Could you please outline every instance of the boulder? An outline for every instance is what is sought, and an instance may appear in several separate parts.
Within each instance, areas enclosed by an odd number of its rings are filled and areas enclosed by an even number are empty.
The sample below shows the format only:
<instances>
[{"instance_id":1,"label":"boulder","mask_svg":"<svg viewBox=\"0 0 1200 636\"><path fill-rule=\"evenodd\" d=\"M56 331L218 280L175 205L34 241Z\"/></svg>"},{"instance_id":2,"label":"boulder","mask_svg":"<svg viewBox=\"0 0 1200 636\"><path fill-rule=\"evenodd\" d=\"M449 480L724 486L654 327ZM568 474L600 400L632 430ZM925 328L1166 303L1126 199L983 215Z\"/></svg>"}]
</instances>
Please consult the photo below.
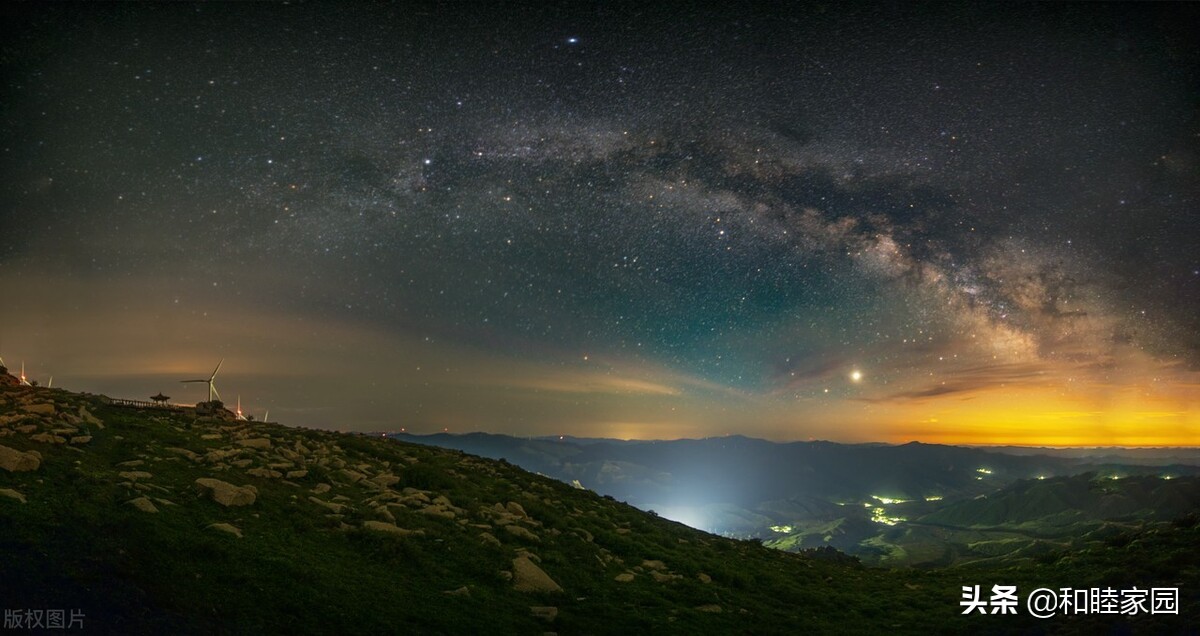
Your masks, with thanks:
<instances>
[{"instance_id":1,"label":"boulder","mask_svg":"<svg viewBox=\"0 0 1200 636\"><path fill-rule=\"evenodd\" d=\"M526 556L520 556L513 559L513 587L516 591L525 592L563 592L562 588L544 571L536 564Z\"/></svg>"},{"instance_id":2,"label":"boulder","mask_svg":"<svg viewBox=\"0 0 1200 636\"><path fill-rule=\"evenodd\" d=\"M413 535L413 531L399 527L392 523L372 520L363 521L363 528L370 530L401 536Z\"/></svg>"},{"instance_id":3,"label":"boulder","mask_svg":"<svg viewBox=\"0 0 1200 636\"><path fill-rule=\"evenodd\" d=\"M384 488L389 487L399 482L401 479L400 477L392 474L385 474L387 473L375 476L369 480Z\"/></svg>"},{"instance_id":4,"label":"boulder","mask_svg":"<svg viewBox=\"0 0 1200 636\"><path fill-rule=\"evenodd\" d=\"M635 579L635 574L630 572L624 572L617 575L614 580L618 582L624 583L631 582Z\"/></svg>"},{"instance_id":5,"label":"boulder","mask_svg":"<svg viewBox=\"0 0 1200 636\"><path fill-rule=\"evenodd\" d=\"M118 477L131 481L136 481L140 479L148 479L154 477L151 473L143 471L123 471L118 473Z\"/></svg>"},{"instance_id":6,"label":"boulder","mask_svg":"<svg viewBox=\"0 0 1200 636\"><path fill-rule=\"evenodd\" d=\"M246 506L254 503L258 492L251 486L239 487L224 481L211 478L198 478L194 483L196 488L202 495L206 495L219 504L225 506Z\"/></svg>"},{"instance_id":7,"label":"boulder","mask_svg":"<svg viewBox=\"0 0 1200 636\"><path fill-rule=\"evenodd\" d=\"M404 488L404 498L400 501L404 503L423 504L430 503L430 498L423 492L407 492L414 489L412 488Z\"/></svg>"},{"instance_id":8,"label":"boulder","mask_svg":"<svg viewBox=\"0 0 1200 636\"><path fill-rule=\"evenodd\" d=\"M175 447L169 447L164 449L167 452L183 456L194 462L200 462L203 458L196 453L188 449Z\"/></svg>"},{"instance_id":9,"label":"boulder","mask_svg":"<svg viewBox=\"0 0 1200 636\"><path fill-rule=\"evenodd\" d=\"M23 504L27 503L24 495L12 489L4 488L0 488L0 496L9 498L14 499L18 501Z\"/></svg>"},{"instance_id":10,"label":"boulder","mask_svg":"<svg viewBox=\"0 0 1200 636\"><path fill-rule=\"evenodd\" d=\"M340 470L340 474L347 479L350 483L356 483L362 480L367 476L362 473L348 469Z\"/></svg>"},{"instance_id":11,"label":"boulder","mask_svg":"<svg viewBox=\"0 0 1200 636\"><path fill-rule=\"evenodd\" d=\"M316 497L309 496L308 500L313 503L323 507L335 514L341 514L346 506L337 503L327 502Z\"/></svg>"},{"instance_id":12,"label":"boulder","mask_svg":"<svg viewBox=\"0 0 1200 636\"><path fill-rule=\"evenodd\" d=\"M40 456L29 452L24 452L13 449L6 446L0 445L0 467L11 472L24 472L37 470L40 466L41 461Z\"/></svg>"},{"instance_id":13,"label":"boulder","mask_svg":"<svg viewBox=\"0 0 1200 636\"><path fill-rule=\"evenodd\" d=\"M252 468L245 471L249 475L265 478L273 479L282 477L284 473L266 468Z\"/></svg>"},{"instance_id":14,"label":"boulder","mask_svg":"<svg viewBox=\"0 0 1200 636\"><path fill-rule=\"evenodd\" d=\"M447 590L442 592L443 594L451 596L460 596L469 597L471 596L469 588L467 586L463 586L454 590Z\"/></svg>"},{"instance_id":15,"label":"boulder","mask_svg":"<svg viewBox=\"0 0 1200 636\"><path fill-rule=\"evenodd\" d=\"M230 534L231 534L238 538L242 538L243 536L242 532L239 528L227 523L215 523L208 526L206 529L216 530Z\"/></svg>"},{"instance_id":16,"label":"boulder","mask_svg":"<svg viewBox=\"0 0 1200 636\"><path fill-rule=\"evenodd\" d=\"M308 472L307 470L294 470L286 472L286 479L299 479L307 476Z\"/></svg>"},{"instance_id":17,"label":"boulder","mask_svg":"<svg viewBox=\"0 0 1200 636\"><path fill-rule=\"evenodd\" d=\"M530 609L532 617L548 622L552 622L556 619L558 612L557 607L547 606L531 606Z\"/></svg>"},{"instance_id":18,"label":"boulder","mask_svg":"<svg viewBox=\"0 0 1200 636\"><path fill-rule=\"evenodd\" d=\"M488 532L484 532L479 535L479 537L483 543L500 547L501 543L495 536Z\"/></svg>"},{"instance_id":19,"label":"boulder","mask_svg":"<svg viewBox=\"0 0 1200 636\"><path fill-rule=\"evenodd\" d=\"M707 605L696 606L696 611L708 613L722 613L723 611L722 606L715 604L705 604Z\"/></svg>"},{"instance_id":20,"label":"boulder","mask_svg":"<svg viewBox=\"0 0 1200 636\"><path fill-rule=\"evenodd\" d=\"M92 441L93 437L89 435L83 435L81 436L76 436L72 437L69 441L70 444L86 444Z\"/></svg>"},{"instance_id":21,"label":"boulder","mask_svg":"<svg viewBox=\"0 0 1200 636\"><path fill-rule=\"evenodd\" d=\"M143 496L129 501L126 503L141 511L148 513L157 513L158 509L149 498Z\"/></svg>"},{"instance_id":22,"label":"boulder","mask_svg":"<svg viewBox=\"0 0 1200 636\"><path fill-rule=\"evenodd\" d=\"M30 439L41 443L52 444L62 444L66 442L66 438L46 432L35 434L36 435L31 435Z\"/></svg>"},{"instance_id":23,"label":"boulder","mask_svg":"<svg viewBox=\"0 0 1200 636\"><path fill-rule=\"evenodd\" d=\"M31 404L25 405L23 409L26 413L40 415L53 415L57 412L53 403L39 403L37 404Z\"/></svg>"},{"instance_id":24,"label":"boulder","mask_svg":"<svg viewBox=\"0 0 1200 636\"><path fill-rule=\"evenodd\" d=\"M243 452L239 449L222 449L218 450L212 450L205 454L204 461L214 464L235 456Z\"/></svg>"},{"instance_id":25,"label":"boulder","mask_svg":"<svg viewBox=\"0 0 1200 636\"><path fill-rule=\"evenodd\" d=\"M103 422L92 414L88 410L83 404L79 408L79 416L86 424L97 426L102 429L104 428Z\"/></svg>"},{"instance_id":26,"label":"boulder","mask_svg":"<svg viewBox=\"0 0 1200 636\"><path fill-rule=\"evenodd\" d=\"M710 576L704 573L698 573L697 577L699 581L705 584L711 583L712 579Z\"/></svg>"},{"instance_id":27,"label":"boulder","mask_svg":"<svg viewBox=\"0 0 1200 636\"><path fill-rule=\"evenodd\" d=\"M327 492L331 490L331 485L327 483L320 483L310 490L316 494L322 494Z\"/></svg>"},{"instance_id":28,"label":"boulder","mask_svg":"<svg viewBox=\"0 0 1200 636\"><path fill-rule=\"evenodd\" d=\"M519 518L527 518L528 516L523 507L518 502L510 501L506 504L505 508L509 513Z\"/></svg>"},{"instance_id":29,"label":"boulder","mask_svg":"<svg viewBox=\"0 0 1200 636\"><path fill-rule=\"evenodd\" d=\"M519 538L534 542L540 542L541 541L539 537L524 527L513 524L514 525L509 525L503 526L506 532Z\"/></svg>"},{"instance_id":30,"label":"boulder","mask_svg":"<svg viewBox=\"0 0 1200 636\"><path fill-rule=\"evenodd\" d=\"M266 449L271 447L271 438L261 437L259 438L254 438L238 440L236 443L241 446L249 448L262 449Z\"/></svg>"}]
</instances>

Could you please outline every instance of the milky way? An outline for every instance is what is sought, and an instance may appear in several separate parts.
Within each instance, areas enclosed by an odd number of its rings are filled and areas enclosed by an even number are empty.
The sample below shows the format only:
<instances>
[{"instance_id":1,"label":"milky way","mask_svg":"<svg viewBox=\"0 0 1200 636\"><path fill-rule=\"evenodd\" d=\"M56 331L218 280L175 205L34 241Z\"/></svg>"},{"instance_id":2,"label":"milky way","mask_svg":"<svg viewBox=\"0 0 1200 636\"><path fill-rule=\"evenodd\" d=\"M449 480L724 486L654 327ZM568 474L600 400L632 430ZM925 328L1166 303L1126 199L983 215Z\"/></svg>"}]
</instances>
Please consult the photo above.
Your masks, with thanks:
<instances>
[{"instance_id":1,"label":"milky way","mask_svg":"<svg viewBox=\"0 0 1200 636\"><path fill-rule=\"evenodd\" d=\"M6 9L3 46L3 183L0 192L0 354L72 388L138 396L164 390L181 402L204 398L177 383L228 358L220 387L289 423L363 430L392 429L663 437L742 433L787 439L1135 444L1179 444L1200 439L1200 252L1195 211L1200 200L1200 11L1191 5L971 6L686 10L632 5L476 8L453 5L356 6L306 5L22 6Z\"/></svg>"}]
</instances>

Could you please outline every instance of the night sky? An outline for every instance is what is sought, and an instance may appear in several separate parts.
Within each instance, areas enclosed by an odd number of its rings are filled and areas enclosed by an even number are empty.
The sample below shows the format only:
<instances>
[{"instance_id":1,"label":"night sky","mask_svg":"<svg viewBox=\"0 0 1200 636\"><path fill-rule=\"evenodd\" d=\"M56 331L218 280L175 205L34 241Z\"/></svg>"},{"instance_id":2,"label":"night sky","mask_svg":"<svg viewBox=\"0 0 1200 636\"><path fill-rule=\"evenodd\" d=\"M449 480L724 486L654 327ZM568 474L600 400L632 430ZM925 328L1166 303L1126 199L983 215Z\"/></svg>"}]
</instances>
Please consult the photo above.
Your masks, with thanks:
<instances>
[{"instance_id":1,"label":"night sky","mask_svg":"<svg viewBox=\"0 0 1200 636\"><path fill-rule=\"evenodd\" d=\"M216 385L226 403L282 423L323 428L662 438L740 434L784 440L1130 445L1200 444L1200 9L1197 5L843 4L706 10L653 4L532 6L491 3L374 4L4 5L0 33L0 352L9 367L68 388L143 399L159 390L186 404L205 399L204 386L177 382L206 375L225 357Z\"/></svg>"}]
</instances>

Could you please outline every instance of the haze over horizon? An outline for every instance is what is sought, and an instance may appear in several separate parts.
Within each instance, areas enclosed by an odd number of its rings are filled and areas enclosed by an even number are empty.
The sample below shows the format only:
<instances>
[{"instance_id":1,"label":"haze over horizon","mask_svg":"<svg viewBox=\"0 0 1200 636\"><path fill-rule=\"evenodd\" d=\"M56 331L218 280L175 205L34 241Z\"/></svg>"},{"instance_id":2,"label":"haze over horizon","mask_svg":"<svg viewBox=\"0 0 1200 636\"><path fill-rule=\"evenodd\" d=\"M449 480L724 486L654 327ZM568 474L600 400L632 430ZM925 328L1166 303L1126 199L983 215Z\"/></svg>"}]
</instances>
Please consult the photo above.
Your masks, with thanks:
<instances>
[{"instance_id":1,"label":"haze over horizon","mask_svg":"<svg viewBox=\"0 0 1200 636\"><path fill-rule=\"evenodd\" d=\"M291 425L341 429L660 439L738 434L776 440L1058 446L1196 446L1200 437L1200 76L1200 9L1193 5L906 5L676 10L643 6L480 7L463 17L449 4L347 7L320 4L8 5L3 11L0 183L0 352L10 368L73 390L139 398L161 391L180 403L203 400L203 387L178 381L205 376L224 358L216 383L225 402Z\"/></svg>"}]
</instances>

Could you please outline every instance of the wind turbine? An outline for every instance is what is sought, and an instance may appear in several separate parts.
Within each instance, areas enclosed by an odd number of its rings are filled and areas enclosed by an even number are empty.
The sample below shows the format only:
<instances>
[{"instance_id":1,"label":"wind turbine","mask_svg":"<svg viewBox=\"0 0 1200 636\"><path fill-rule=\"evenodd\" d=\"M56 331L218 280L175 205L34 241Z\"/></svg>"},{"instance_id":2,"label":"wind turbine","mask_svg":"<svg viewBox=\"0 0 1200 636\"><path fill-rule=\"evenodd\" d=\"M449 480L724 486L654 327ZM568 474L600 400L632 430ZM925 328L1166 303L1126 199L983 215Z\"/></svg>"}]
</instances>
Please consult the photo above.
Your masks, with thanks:
<instances>
[{"instance_id":1,"label":"wind turbine","mask_svg":"<svg viewBox=\"0 0 1200 636\"><path fill-rule=\"evenodd\" d=\"M264 413L262 420L264 422L268 422L269 410L265 410Z\"/></svg>"},{"instance_id":2,"label":"wind turbine","mask_svg":"<svg viewBox=\"0 0 1200 636\"><path fill-rule=\"evenodd\" d=\"M30 382L27 379L25 373L25 368L24 361L22 361L21 373L19 377L20 383L25 386L32 386Z\"/></svg>"},{"instance_id":3,"label":"wind turbine","mask_svg":"<svg viewBox=\"0 0 1200 636\"><path fill-rule=\"evenodd\" d=\"M207 384L209 395L209 402L213 402L214 394L217 399L220 399L219 392L215 389L214 380L224 360L222 359L214 370L211 376L207 379L198 379L181 381L181 383L203 383Z\"/></svg>"},{"instance_id":4,"label":"wind turbine","mask_svg":"<svg viewBox=\"0 0 1200 636\"><path fill-rule=\"evenodd\" d=\"M240 404L240 396L238 394L236 412L235 410L236 419L239 420L245 421L246 419L242 412Z\"/></svg>"},{"instance_id":5,"label":"wind turbine","mask_svg":"<svg viewBox=\"0 0 1200 636\"><path fill-rule=\"evenodd\" d=\"M52 388L53 382L53 376L51 375L47 383L46 388Z\"/></svg>"}]
</instances>

